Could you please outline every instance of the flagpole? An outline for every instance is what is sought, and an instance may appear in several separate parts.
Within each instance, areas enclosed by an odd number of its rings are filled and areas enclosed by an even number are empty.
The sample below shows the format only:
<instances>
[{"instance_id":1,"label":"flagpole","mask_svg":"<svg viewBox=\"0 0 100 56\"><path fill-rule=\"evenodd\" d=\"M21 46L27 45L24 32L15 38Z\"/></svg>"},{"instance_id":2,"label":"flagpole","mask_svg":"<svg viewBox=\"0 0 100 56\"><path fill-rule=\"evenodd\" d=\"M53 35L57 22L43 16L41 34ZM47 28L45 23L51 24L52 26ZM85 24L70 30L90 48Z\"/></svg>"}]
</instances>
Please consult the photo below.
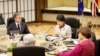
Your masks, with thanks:
<instances>
[{"instance_id":1,"label":"flagpole","mask_svg":"<svg viewBox=\"0 0 100 56\"><path fill-rule=\"evenodd\" d=\"M95 17L93 17L93 20L91 29L94 30L93 27L95 26L94 21L95 23Z\"/></svg>"},{"instance_id":2,"label":"flagpole","mask_svg":"<svg viewBox=\"0 0 100 56\"><path fill-rule=\"evenodd\" d=\"M84 15L83 11L80 19L81 23L82 22L83 16ZM83 27L83 22L82 25Z\"/></svg>"},{"instance_id":3,"label":"flagpole","mask_svg":"<svg viewBox=\"0 0 100 56\"><path fill-rule=\"evenodd\" d=\"M95 25L97 15L96 17L93 17L93 23L91 29L94 30L93 27L96 27L95 29L97 29L97 25L96 23Z\"/></svg>"},{"instance_id":4,"label":"flagpole","mask_svg":"<svg viewBox=\"0 0 100 56\"><path fill-rule=\"evenodd\" d=\"M95 25L97 14L98 5L96 4L99 3L95 0L90 1L92 2L92 7L91 5L92 9L91 7L92 11L92 15L94 20L93 19L92 31L94 26L96 26L97 29L97 25Z\"/></svg>"},{"instance_id":5,"label":"flagpole","mask_svg":"<svg viewBox=\"0 0 100 56\"><path fill-rule=\"evenodd\" d=\"M78 14L80 17L79 21L80 20L82 23L83 16L84 12L83 14L84 9L84 5L83 0L78 0Z\"/></svg>"}]
</instances>

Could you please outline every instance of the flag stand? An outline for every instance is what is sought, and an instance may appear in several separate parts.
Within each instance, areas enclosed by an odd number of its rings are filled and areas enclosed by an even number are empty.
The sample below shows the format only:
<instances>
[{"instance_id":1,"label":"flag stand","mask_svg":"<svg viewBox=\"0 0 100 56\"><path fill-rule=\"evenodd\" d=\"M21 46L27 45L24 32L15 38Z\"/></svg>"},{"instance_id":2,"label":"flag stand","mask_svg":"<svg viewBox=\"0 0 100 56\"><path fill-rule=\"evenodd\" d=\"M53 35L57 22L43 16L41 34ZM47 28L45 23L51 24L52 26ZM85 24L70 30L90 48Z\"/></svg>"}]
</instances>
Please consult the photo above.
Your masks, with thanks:
<instances>
[{"instance_id":1,"label":"flag stand","mask_svg":"<svg viewBox=\"0 0 100 56\"><path fill-rule=\"evenodd\" d=\"M96 23L95 25L96 19L97 18L93 17L93 21L91 29L93 30L93 27L96 27L97 29L97 27Z\"/></svg>"},{"instance_id":2,"label":"flag stand","mask_svg":"<svg viewBox=\"0 0 100 56\"><path fill-rule=\"evenodd\" d=\"M94 17L93 16L93 21L89 21L93 23L92 24L91 29L94 30L93 28L96 27L97 29L97 25L95 24L96 20L96 17L98 16ZM82 21L84 14L83 12L80 18L80 21Z\"/></svg>"},{"instance_id":3,"label":"flag stand","mask_svg":"<svg viewBox=\"0 0 100 56\"><path fill-rule=\"evenodd\" d=\"M80 19L81 23L83 18L84 13L83 12Z\"/></svg>"},{"instance_id":4,"label":"flag stand","mask_svg":"<svg viewBox=\"0 0 100 56\"><path fill-rule=\"evenodd\" d=\"M95 20L93 16L93 20L91 29L94 30L93 28L95 25L94 24Z\"/></svg>"},{"instance_id":5,"label":"flag stand","mask_svg":"<svg viewBox=\"0 0 100 56\"><path fill-rule=\"evenodd\" d=\"M91 8L92 10L92 14L94 21L93 19L92 31L94 26L97 28L97 24L93 23L96 22L97 13L98 11L97 12L98 8L98 0L91 0L92 4Z\"/></svg>"}]
</instances>

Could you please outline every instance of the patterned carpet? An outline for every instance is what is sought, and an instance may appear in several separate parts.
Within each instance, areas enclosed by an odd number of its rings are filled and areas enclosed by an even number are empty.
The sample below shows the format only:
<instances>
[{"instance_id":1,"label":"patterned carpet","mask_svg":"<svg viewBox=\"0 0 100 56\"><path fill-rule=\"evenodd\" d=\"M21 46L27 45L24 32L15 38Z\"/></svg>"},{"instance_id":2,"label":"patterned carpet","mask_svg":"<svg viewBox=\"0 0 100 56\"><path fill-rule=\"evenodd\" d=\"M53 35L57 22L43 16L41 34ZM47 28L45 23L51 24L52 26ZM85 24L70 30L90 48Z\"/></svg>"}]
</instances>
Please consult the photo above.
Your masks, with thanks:
<instances>
[{"instance_id":1,"label":"patterned carpet","mask_svg":"<svg viewBox=\"0 0 100 56\"><path fill-rule=\"evenodd\" d=\"M44 23L31 23L27 25L29 26L28 27L31 33L38 33L43 32L44 33L51 34L51 36L54 32L54 28L56 24Z\"/></svg>"},{"instance_id":2,"label":"patterned carpet","mask_svg":"<svg viewBox=\"0 0 100 56\"><path fill-rule=\"evenodd\" d=\"M56 24L51 23L53 24L49 23L29 23L27 24L29 29L31 33L41 33L39 32L46 33L52 35L54 35L54 28ZM100 27L94 27L93 29L95 33L97 38L100 38Z\"/></svg>"}]
</instances>

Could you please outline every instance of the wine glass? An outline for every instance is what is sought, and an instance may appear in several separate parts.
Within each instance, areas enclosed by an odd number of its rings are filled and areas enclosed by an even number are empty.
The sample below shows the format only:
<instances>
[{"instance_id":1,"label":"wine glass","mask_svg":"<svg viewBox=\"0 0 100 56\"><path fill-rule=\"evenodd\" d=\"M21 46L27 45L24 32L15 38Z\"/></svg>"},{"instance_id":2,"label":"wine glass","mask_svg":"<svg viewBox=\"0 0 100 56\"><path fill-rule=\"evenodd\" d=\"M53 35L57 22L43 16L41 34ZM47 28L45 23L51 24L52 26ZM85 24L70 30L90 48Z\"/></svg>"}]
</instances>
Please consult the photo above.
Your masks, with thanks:
<instances>
[{"instance_id":1,"label":"wine glass","mask_svg":"<svg viewBox=\"0 0 100 56\"><path fill-rule=\"evenodd\" d=\"M10 34L13 35L14 31L13 33L13 30L10 30Z\"/></svg>"},{"instance_id":2,"label":"wine glass","mask_svg":"<svg viewBox=\"0 0 100 56\"><path fill-rule=\"evenodd\" d=\"M14 31L12 29L10 32L10 39L16 38L14 36Z\"/></svg>"}]
</instances>

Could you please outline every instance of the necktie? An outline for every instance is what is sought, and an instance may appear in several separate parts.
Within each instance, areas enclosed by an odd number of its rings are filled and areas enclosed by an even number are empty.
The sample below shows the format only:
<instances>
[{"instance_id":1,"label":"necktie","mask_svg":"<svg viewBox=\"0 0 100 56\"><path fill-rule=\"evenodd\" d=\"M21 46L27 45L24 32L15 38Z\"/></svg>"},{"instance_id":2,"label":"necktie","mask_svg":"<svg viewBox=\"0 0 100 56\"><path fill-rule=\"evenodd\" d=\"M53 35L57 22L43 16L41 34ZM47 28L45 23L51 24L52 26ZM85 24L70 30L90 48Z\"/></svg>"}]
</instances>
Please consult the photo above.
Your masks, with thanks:
<instances>
[{"instance_id":1,"label":"necktie","mask_svg":"<svg viewBox=\"0 0 100 56\"><path fill-rule=\"evenodd\" d=\"M19 25L18 23L17 28L19 31L20 34L21 32L20 27L20 23Z\"/></svg>"},{"instance_id":2,"label":"necktie","mask_svg":"<svg viewBox=\"0 0 100 56\"><path fill-rule=\"evenodd\" d=\"M20 32L20 25L18 23L17 28Z\"/></svg>"}]
</instances>

